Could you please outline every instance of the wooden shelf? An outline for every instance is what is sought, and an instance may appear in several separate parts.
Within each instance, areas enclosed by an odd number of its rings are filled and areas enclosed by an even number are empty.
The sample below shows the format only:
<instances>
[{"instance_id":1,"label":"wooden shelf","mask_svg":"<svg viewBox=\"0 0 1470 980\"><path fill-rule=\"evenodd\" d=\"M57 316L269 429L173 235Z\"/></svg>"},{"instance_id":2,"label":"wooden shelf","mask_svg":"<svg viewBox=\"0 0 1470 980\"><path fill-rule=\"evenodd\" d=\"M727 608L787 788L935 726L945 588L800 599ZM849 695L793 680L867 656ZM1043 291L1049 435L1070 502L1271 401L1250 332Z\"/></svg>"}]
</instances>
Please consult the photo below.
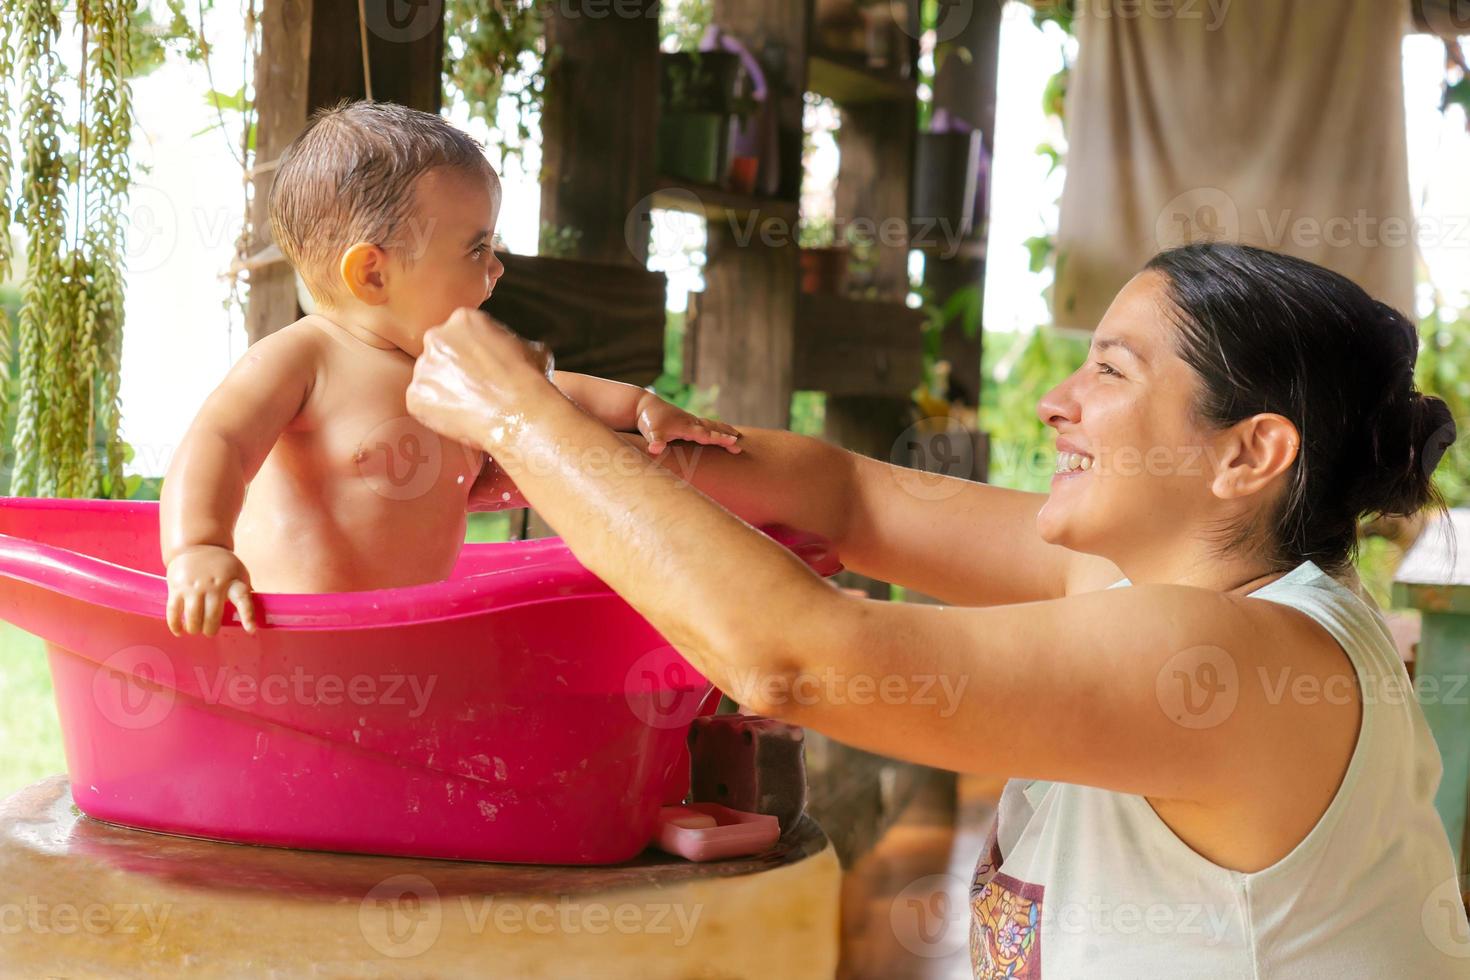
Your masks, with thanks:
<instances>
[{"instance_id":1,"label":"wooden shelf","mask_svg":"<svg viewBox=\"0 0 1470 980\"><path fill-rule=\"evenodd\" d=\"M702 214L713 220L721 220L731 216L745 218L753 214L781 219L794 227L798 212L798 202L785 199L740 194L718 186L662 176L657 181L654 197L654 207Z\"/></svg>"},{"instance_id":2,"label":"wooden shelf","mask_svg":"<svg viewBox=\"0 0 1470 980\"><path fill-rule=\"evenodd\" d=\"M840 106L846 106L885 102L906 103L915 100L917 90L915 80L892 72L869 67L862 56L857 54L813 49L808 60L808 90L832 100Z\"/></svg>"}]
</instances>

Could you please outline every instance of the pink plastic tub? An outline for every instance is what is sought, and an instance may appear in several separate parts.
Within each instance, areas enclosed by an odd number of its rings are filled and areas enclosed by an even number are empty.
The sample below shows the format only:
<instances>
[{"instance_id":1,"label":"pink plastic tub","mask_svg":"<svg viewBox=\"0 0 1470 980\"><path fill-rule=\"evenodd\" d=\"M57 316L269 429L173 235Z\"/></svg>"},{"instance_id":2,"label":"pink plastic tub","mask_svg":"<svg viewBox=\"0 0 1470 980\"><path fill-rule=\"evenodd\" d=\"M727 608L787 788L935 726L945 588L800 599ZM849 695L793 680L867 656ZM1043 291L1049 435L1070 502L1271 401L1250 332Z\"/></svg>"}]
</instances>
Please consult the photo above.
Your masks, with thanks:
<instances>
[{"instance_id":1,"label":"pink plastic tub","mask_svg":"<svg viewBox=\"0 0 1470 980\"><path fill-rule=\"evenodd\" d=\"M578 864L615 863L640 853L657 831L659 806L681 800L688 782L685 740L692 717L710 707L711 688L643 618L575 560L559 539L466 546L451 578L442 583L374 592L256 597L265 625L254 637L229 624L215 638L173 638L166 623L155 503L0 498L0 617L46 640L75 802L89 816L144 829L248 843L328 850L490 861ZM841 566L816 543L787 538L790 546L825 574Z\"/></svg>"}]
</instances>

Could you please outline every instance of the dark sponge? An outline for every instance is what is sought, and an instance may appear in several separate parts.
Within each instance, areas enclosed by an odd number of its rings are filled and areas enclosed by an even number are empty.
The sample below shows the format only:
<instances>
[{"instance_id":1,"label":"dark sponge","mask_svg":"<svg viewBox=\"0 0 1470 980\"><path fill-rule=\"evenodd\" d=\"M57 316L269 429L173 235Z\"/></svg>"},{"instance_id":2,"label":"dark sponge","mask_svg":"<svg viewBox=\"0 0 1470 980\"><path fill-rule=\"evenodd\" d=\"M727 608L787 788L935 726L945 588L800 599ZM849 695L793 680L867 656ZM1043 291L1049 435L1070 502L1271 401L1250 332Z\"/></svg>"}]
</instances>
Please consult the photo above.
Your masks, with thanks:
<instances>
[{"instance_id":1,"label":"dark sponge","mask_svg":"<svg viewBox=\"0 0 1470 980\"><path fill-rule=\"evenodd\" d=\"M687 737L691 755L691 801L715 803L737 810L777 816L783 834L801 818L806 806L806 779L804 755L804 732L801 727L758 716L733 714L696 718Z\"/></svg>"}]
</instances>

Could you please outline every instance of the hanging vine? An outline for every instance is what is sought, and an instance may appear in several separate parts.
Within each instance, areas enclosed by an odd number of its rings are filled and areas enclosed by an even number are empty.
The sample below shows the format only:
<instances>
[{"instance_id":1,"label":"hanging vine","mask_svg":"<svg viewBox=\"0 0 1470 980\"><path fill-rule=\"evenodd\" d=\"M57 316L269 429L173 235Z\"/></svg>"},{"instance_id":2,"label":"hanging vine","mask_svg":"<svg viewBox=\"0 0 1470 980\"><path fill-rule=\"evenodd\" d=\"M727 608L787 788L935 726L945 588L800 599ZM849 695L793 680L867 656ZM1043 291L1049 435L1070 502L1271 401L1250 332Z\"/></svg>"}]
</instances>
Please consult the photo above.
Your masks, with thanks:
<instances>
[{"instance_id":1,"label":"hanging vine","mask_svg":"<svg viewBox=\"0 0 1470 980\"><path fill-rule=\"evenodd\" d=\"M502 94L513 97L516 113L517 139L502 146L502 153L517 154L532 137L531 123L543 104L547 74L557 56L556 49L547 50L545 26L551 0L447 0L444 6L444 80L449 89L467 104L471 114L497 127L499 105Z\"/></svg>"},{"instance_id":2,"label":"hanging vine","mask_svg":"<svg viewBox=\"0 0 1470 980\"><path fill-rule=\"evenodd\" d=\"M13 159L9 136L9 121L12 117L8 84L0 81L0 283L8 280L12 272L13 258L10 231L13 219L9 177L13 170ZM12 336L14 327L6 309L0 307L0 421L9 417L9 368L13 353ZM15 21L12 17L0 18L0 80L14 78L15 63L12 44Z\"/></svg>"},{"instance_id":3,"label":"hanging vine","mask_svg":"<svg viewBox=\"0 0 1470 980\"><path fill-rule=\"evenodd\" d=\"M26 271L18 320L20 395L13 442L15 459L9 492L23 496L123 496L124 487L118 392L123 314L124 213L130 176L131 113L127 80L135 0L77 0L75 12L82 53L74 83L79 100L74 121L67 121L68 76L59 53L62 36L60 0L17 0L19 15L3 57L15 57L19 71L22 197L15 212L26 233ZM10 105L0 103L0 129L9 129ZM4 182L9 183L8 147L0 157Z\"/></svg>"}]
</instances>

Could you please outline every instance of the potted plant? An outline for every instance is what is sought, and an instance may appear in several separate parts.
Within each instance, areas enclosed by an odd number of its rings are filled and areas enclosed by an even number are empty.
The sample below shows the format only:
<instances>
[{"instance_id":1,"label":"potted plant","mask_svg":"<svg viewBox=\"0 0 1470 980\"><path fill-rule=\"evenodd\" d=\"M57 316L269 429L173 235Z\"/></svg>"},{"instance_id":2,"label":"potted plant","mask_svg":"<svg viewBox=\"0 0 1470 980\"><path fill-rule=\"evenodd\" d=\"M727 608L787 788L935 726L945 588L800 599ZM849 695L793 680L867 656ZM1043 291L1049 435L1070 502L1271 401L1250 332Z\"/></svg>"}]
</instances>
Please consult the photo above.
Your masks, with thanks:
<instances>
[{"instance_id":1,"label":"potted plant","mask_svg":"<svg viewBox=\"0 0 1470 980\"><path fill-rule=\"evenodd\" d=\"M968 237L974 226L978 200L981 193L980 181L982 169L982 133L957 123L950 127L943 119L936 119L936 127L919 135L916 149L913 218L939 224L944 232Z\"/></svg>"},{"instance_id":2,"label":"potted plant","mask_svg":"<svg viewBox=\"0 0 1470 980\"><path fill-rule=\"evenodd\" d=\"M810 294L842 294L845 287L850 249L846 242L837 242L834 221L824 216L801 222L798 238L800 253L801 287L803 292Z\"/></svg>"},{"instance_id":3,"label":"potted plant","mask_svg":"<svg viewBox=\"0 0 1470 980\"><path fill-rule=\"evenodd\" d=\"M738 96L743 64L737 54L725 51L661 53L660 103L661 111L658 132L657 162L659 171L666 175L706 184L719 184L723 179L727 168L730 118L742 107Z\"/></svg>"}]
</instances>

